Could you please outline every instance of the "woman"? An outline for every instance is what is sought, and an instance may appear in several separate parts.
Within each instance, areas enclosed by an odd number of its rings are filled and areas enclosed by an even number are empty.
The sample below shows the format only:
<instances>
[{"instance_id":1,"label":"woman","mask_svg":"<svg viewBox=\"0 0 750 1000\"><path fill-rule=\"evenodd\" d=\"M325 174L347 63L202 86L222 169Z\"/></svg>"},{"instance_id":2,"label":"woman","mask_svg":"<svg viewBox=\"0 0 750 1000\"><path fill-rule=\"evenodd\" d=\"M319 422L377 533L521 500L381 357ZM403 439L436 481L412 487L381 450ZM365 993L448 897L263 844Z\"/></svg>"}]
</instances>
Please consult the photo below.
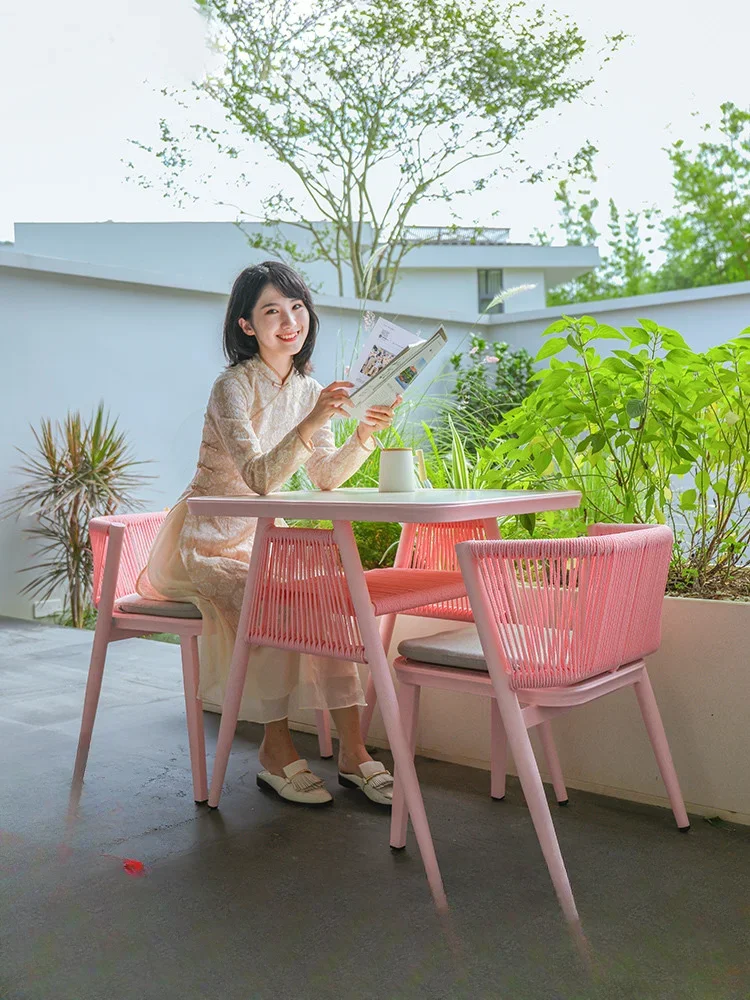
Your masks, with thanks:
<instances>
[{"instance_id":1,"label":"woman","mask_svg":"<svg viewBox=\"0 0 750 1000\"><path fill-rule=\"evenodd\" d=\"M335 446L330 421L333 416L346 416L350 382L334 382L323 389L308 373L319 325L308 288L298 274L280 262L268 262L244 269L232 287L224 325L224 351L230 364L214 383L208 403L195 477L162 526L137 589L143 596L195 602L203 616L203 634L200 640L201 698L221 705L237 628L256 522L252 519L196 516L187 511L188 496L265 494L279 489L303 464L317 488L336 489L358 469L375 447L373 433L392 424L394 407L373 407L340 449ZM259 784L294 802L317 806L333 801L328 790L297 753L288 728L290 699L300 708L331 710L339 735L339 771L345 781L362 789L371 801L390 806L393 783L390 773L367 753L361 736L358 706L365 704L358 673L353 663L265 647L252 652L239 717L264 723L265 731L259 754Z\"/></svg>"}]
</instances>

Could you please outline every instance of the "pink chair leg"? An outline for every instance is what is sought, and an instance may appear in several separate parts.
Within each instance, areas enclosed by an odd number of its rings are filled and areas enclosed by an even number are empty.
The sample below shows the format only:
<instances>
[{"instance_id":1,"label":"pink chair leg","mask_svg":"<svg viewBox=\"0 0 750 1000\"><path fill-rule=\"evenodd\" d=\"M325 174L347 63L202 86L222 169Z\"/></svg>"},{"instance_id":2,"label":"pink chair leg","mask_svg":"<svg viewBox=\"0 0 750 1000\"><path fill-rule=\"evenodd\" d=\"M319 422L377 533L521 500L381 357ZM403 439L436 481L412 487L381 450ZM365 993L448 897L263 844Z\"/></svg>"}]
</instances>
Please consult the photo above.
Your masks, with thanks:
<instances>
[{"instance_id":1,"label":"pink chair leg","mask_svg":"<svg viewBox=\"0 0 750 1000\"><path fill-rule=\"evenodd\" d=\"M367 682L365 698L366 704L361 714L360 725L363 741L366 742L377 699L374 681L371 672ZM380 633L386 655L388 655L397 616L392 614L382 616L379 623Z\"/></svg>"},{"instance_id":2,"label":"pink chair leg","mask_svg":"<svg viewBox=\"0 0 750 1000\"><path fill-rule=\"evenodd\" d=\"M568 922L573 925L579 925L577 909L552 820L543 785L524 720L517 699L508 692L503 692L506 696L506 705L500 707L507 736L523 791L548 869L559 901Z\"/></svg>"},{"instance_id":3,"label":"pink chair leg","mask_svg":"<svg viewBox=\"0 0 750 1000\"><path fill-rule=\"evenodd\" d=\"M398 697L399 709L404 732L413 758L416 745L421 687L401 682L399 688ZM395 777L391 821L390 847L397 849L405 848L406 843L408 813L403 790L403 786L396 768Z\"/></svg>"},{"instance_id":4,"label":"pink chair leg","mask_svg":"<svg viewBox=\"0 0 750 1000\"><path fill-rule=\"evenodd\" d=\"M251 603L256 580L260 566L266 530L275 522L269 518L258 518L242 605L222 709L222 714L208 799L209 808L217 808L219 802L237 723L248 666L248 660L253 648L247 640Z\"/></svg>"},{"instance_id":5,"label":"pink chair leg","mask_svg":"<svg viewBox=\"0 0 750 1000\"><path fill-rule=\"evenodd\" d=\"M330 722L328 711L323 710L318 710L315 712L319 746L319 754L322 759L330 759L333 755Z\"/></svg>"},{"instance_id":6,"label":"pink chair leg","mask_svg":"<svg viewBox=\"0 0 750 1000\"><path fill-rule=\"evenodd\" d=\"M504 800L506 792L507 752L507 744L505 731L497 702L494 696L491 700L491 797L496 800Z\"/></svg>"},{"instance_id":7,"label":"pink chair leg","mask_svg":"<svg viewBox=\"0 0 750 1000\"><path fill-rule=\"evenodd\" d=\"M208 797L206 758L202 703L199 697L199 662L197 637L193 635L181 636L181 646L183 679L190 757L193 782L194 798L196 804L206 803Z\"/></svg>"},{"instance_id":8,"label":"pink chair leg","mask_svg":"<svg viewBox=\"0 0 750 1000\"><path fill-rule=\"evenodd\" d=\"M347 522L334 521L334 537L338 545L367 658L374 681L383 720L397 771L401 770L404 793L414 832L423 862L428 883L438 912L447 912L448 904L418 780L401 721L398 703L388 662L384 652L382 638L372 611L372 606L351 525Z\"/></svg>"},{"instance_id":9,"label":"pink chair leg","mask_svg":"<svg viewBox=\"0 0 750 1000\"><path fill-rule=\"evenodd\" d=\"M539 734L558 805L563 806L568 805L568 796L559 759L553 737L551 723L548 719L538 725Z\"/></svg>"},{"instance_id":10,"label":"pink chair leg","mask_svg":"<svg viewBox=\"0 0 750 1000\"><path fill-rule=\"evenodd\" d=\"M109 639L110 623L108 617L102 614L97 622L92 649L86 686L81 725L74 769L74 781L81 782L85 772L101 689Z\"/></svg>"},{"instance_id":11,"label":"pink chair leg","mask_svg":"<svg viewBox=\"0 0 750 1000\"><path fill-rule=\"evenodd\" d=\"M641 679L633 685L647 731L670 802L678 828L684 832L688 830L690 825L663 724L647 671L644 666Z\"/></svg>"}]
</instances>

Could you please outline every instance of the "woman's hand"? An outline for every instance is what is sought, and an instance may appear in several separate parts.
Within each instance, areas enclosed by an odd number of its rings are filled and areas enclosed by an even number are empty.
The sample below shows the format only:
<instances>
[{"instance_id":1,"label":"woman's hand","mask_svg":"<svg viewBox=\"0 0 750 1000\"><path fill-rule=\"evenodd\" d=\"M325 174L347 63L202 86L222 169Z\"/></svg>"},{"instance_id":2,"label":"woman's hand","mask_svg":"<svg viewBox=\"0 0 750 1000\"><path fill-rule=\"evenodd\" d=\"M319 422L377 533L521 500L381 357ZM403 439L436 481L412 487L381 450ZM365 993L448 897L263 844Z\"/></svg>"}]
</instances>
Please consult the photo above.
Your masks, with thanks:
<instances>
[{"instance_id":1,"label":"woman's hand","mask_svg":"<svg viewBox=\"0 0 750 1000\"><path fill-rule=\"evenodd\" d=\"M357 433L363 445L377 431L383 430L391 426L393 421L395 408L402 402L402 396L398 395L392 406L375 406L367 410L365 419L358 424L357 429Z\"/></svg>"},{"instance_id":2,"label":"woman's hand","mask_svg":"<svg viewBox=\"0 0 750 1000\"><path fill-rule=\"evenodd\" d=\"M346 381L335 381L322 389L315 405L308 415L300 422L297 429L304 442L310 442L313 435L329 421L334 416L346 417L350 414L347 405L349 401L349 389L353 387L353 383Z\"/></svg>"}]
</instances>

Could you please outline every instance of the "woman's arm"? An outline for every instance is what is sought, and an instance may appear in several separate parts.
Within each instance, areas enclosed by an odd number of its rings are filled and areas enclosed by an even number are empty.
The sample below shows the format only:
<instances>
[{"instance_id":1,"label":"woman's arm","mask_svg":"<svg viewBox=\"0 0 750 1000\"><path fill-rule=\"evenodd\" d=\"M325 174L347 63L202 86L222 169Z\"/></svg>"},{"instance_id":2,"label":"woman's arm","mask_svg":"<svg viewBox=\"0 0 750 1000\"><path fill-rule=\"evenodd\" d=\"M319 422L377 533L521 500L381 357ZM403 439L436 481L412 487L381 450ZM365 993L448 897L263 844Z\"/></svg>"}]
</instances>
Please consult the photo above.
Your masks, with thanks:
<instances>
[{"instance_id":1,"label":"woman's arm","mask_svg":"<svg viewBox=\"0 0 750 1000\"><path fill-rule=\"evenodd\" d=\"M312 454L306 465L307 470L314 485L323 490L335 489L348 479L363 463L375 448L374 431L390 426L393 418L393 407L375 407L367 412L368 421L359 423L354 432L341 447L337 449L329 418L311 437ZM315 392L324 394L328 392L311 379ZM303 439L305 424L304 420L300 426ZM397 405L402 401L399 396L393 406ZM345 408L342 415L346 415Z\"/></svg>"},{"instance_id":2,"label":"woman's arm","mask_svg":"<svg viewBox=\"0 0 750 1000\"><path fill-rule=\"evenodd\" d=\"M363 463L375 448L375 442L372 437L364 444L357 430L353 433L341 447L337 448L329 420L325 426L319 429L311 439L312 451L306 464L306 468L311 480L316 487L322 490L336 489L360 468Z\"/></svg>"},{"instance_id":3,"label":"woman's arm","mask_svg":"<svg viewBox=\"0 0 750 1000\"><path fill-rule=\"evenodd\" d=\"M310 448L302 439L297 428L293 429L272 448L264 453L249 417L251 402L247 389L240 378L222 377L214 384L208 408L220 437L246 485L255 493L263 495L278 489L310 458Z\"/></svg>"}]
</instances>

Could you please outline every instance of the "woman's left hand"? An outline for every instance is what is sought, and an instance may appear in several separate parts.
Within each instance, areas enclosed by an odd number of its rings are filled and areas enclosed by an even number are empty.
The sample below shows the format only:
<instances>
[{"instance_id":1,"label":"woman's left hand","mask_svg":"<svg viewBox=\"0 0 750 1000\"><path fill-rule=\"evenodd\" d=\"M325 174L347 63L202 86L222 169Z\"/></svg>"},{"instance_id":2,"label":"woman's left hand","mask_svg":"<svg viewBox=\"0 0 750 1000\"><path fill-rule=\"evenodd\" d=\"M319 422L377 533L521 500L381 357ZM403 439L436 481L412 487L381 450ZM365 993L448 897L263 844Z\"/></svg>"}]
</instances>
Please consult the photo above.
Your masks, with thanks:
<instances>
[{"instance_id":1,"label":"woman's left hand","mask_svg":"<svg viewBox=\"0 0 750 1000\"><path fill-rule=\"evenodd\" d=\"M391 426L393 422L395 409L402 401L402 396L398 395L392 406L374 406L366 411L365 419L360 422L357 427L357 432L361 442L364 443L376 432L387 428Z\"/></svg>"}]
</instances>

